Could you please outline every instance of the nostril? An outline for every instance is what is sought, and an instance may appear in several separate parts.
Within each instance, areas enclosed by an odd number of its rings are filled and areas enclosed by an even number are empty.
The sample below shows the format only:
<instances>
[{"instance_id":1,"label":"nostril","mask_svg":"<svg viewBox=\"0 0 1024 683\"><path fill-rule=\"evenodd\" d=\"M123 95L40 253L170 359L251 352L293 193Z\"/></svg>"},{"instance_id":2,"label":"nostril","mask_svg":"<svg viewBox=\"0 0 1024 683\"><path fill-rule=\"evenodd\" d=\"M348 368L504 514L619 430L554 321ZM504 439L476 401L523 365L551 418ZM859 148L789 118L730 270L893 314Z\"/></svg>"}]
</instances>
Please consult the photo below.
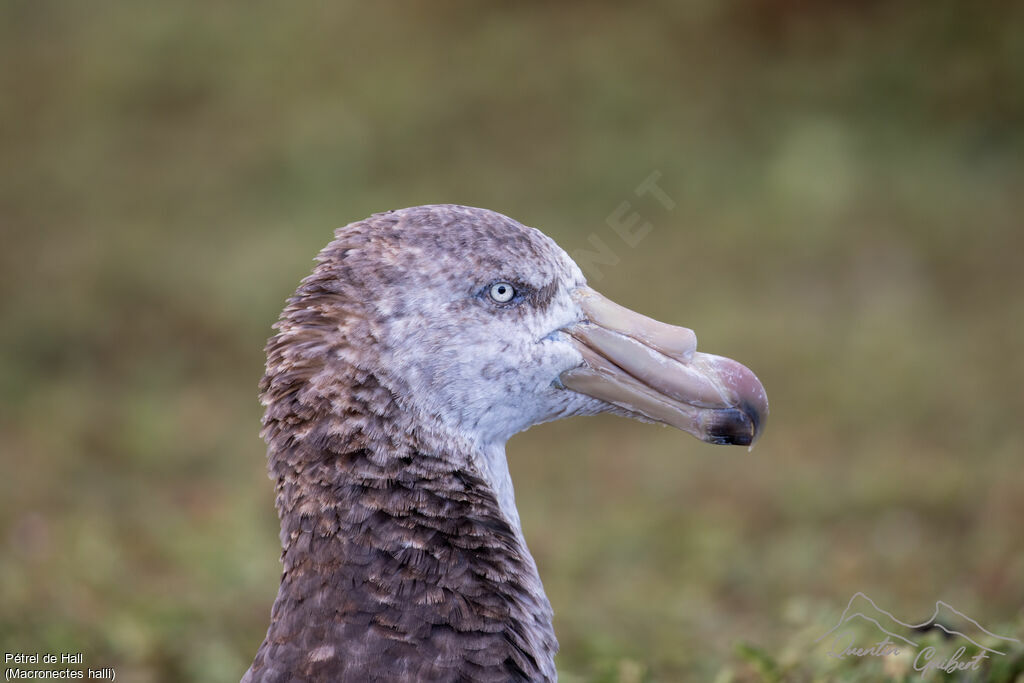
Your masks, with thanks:
<instances>
[{"instance_id":1,"label":"nostril","mask_svg":"<svg viewBox=\"0 0 1024 683\"><path fill-rule=\"evenodd\" d=\"M697 347L697 338L692 329L664 323L635 312L611 301L590 288L581 288L573 292L573 296L588 319L601 327L630 337L654 349L667 356L683 363L690 363Z\"/></svg>"}]
</instances>

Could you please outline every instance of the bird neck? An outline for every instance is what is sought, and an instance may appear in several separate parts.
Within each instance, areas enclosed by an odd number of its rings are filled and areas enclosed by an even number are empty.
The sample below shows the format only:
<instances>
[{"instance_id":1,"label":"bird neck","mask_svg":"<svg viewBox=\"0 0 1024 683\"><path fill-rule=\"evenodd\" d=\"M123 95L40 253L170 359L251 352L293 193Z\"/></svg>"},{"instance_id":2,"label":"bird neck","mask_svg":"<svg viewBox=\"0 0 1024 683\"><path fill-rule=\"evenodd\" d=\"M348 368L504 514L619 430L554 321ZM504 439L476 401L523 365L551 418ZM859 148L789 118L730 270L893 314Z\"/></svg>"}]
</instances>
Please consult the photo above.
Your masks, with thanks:
<instances>
[{"instance_id":1,"label":"bird neck","mask_svg":"<svg viewBox=\"0 0 1024 683\"><path fill-rule=\"evenodd\" d=\"M283 574L267 637L254 665L254 671L282 652L282 643L295 643L294 657L321 657L344 669L322 669L333 678L358 680L363 673L392 673L399 678L436 678L482 666L504 680L553 680L556 647L550 606L520 530L503 450L482 448L413 423L372 375L364 375L340 404L338 397L302 397L290 392L268 403L265 425L270 473L276 484L281 530ZM322 660L304 662L313 676ZM435 661L438 652L446 652L448 659Z\"/></svg>"}]
</instances>

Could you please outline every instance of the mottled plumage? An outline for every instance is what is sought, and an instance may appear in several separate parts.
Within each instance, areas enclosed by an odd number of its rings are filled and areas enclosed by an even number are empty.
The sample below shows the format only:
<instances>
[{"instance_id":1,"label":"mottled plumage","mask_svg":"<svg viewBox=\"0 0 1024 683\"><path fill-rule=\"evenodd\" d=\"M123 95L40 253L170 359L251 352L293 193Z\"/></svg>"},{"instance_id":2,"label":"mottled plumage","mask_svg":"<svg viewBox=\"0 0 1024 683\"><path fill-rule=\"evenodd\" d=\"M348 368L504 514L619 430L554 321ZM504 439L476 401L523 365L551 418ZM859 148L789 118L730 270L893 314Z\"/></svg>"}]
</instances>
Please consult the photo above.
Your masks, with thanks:
<instances>
[{"instance_id":1,"label":"mottled plumage","mask_svg":"<svg viewBox=\"0 0 1024 683\"><path fill-rule=\"evenodd\" d=\"M547 236L494 212L457 206L426 206L379 214L339 229L288 303L267 346L267 365L261 388L270 475L275 482L281 527L283 574L267 635L243 681L481 681L554 680L557 645L552 626L552 611L523 538L504 455L504 442L513 434L546 419L610 411L650 420L665 420L643 406L567 389L559 377L590 367L574 331L589 323L578 299L586 284L577 266ZM513 284L516 298L501 304L487 294L495 281ZM725 400L721 410L695 408L736 430L720 416L741 403ZM757 415L743 425L749 442L757 433Z\"/></svg>"}]
</instances>

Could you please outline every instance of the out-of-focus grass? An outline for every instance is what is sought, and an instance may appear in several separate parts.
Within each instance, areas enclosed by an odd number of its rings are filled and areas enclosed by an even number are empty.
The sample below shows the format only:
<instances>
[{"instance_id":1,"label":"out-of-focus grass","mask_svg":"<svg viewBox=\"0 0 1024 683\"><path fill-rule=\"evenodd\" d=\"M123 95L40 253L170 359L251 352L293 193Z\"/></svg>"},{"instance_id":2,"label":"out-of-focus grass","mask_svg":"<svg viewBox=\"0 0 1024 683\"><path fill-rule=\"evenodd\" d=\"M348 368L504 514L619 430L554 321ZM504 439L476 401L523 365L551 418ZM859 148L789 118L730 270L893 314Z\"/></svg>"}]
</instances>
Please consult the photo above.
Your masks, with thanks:
<instances>
[{"instance_id":1,"label":"out-of-focus grass","mask_svg":"<svg viewBox=\"0 0 1024 683\"><path fill-rule=\"evenodd\" d=\"M1024 12L1011 2L874 3L743 0L621 7L612 3L359 5L65 3L11 0L0 5L0 231L0 454L0 645L4 651L83 651L88 665L117 667L119 681L238 680L263 635L280 570L271 485L264 475L255 391L270 323L334 227L382 209L439 201L487 206L544 229L571 252L597 234L621 259L591 281L618 302L697 330L703 349L742 359L762 377L773 403L769 429L753 453L702 445L679 433L606 417L545 425L513 440L508 449L525 530L555 607L565 680L898 680L907 672L866 660L838 665L813 643L859 589L904 618L923 620L941 598L998 632L1024 637L1024 469L1024 353L1024 230ZM605 220L625 200L653 226L636 248L624 246ZM671 211L633 189L655 170L675 206Z\"/></svg>"}]
</instances>

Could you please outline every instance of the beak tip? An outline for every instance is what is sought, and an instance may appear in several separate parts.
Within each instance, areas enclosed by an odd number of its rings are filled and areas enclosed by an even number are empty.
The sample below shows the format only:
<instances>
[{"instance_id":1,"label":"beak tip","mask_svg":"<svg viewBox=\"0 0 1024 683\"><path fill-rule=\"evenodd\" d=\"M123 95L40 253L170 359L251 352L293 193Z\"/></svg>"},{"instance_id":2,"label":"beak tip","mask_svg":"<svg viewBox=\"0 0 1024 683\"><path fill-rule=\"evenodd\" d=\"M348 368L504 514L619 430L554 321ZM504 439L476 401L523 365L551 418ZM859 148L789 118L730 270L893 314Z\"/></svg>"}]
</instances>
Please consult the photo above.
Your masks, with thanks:
<instances>
[{"instance_id":1,"label":"beak tip","mask_svg":"<svg viewBox=\"0 0 1024 683\"><path fill-rule=\"evenodd\" d=\"M744 401L739 407L716 411L712 420L707 426L703 438L706 442L716 445L729 445L752 446L763 430L765 415L753 402Z\"/></svg>"},{"instance_id":2,"label":"beak tip","mask_svg":"<svg viewBox=\"0 0 1024 683\"><path fill-rule=\"evenodd\" d=\"M754 434L754 427L750 417L746 412L736 408L731 408L714 411L713 416L706 428L704 434L704 440L715 445L751 445Z\"/></svg>"}]
</instances>

